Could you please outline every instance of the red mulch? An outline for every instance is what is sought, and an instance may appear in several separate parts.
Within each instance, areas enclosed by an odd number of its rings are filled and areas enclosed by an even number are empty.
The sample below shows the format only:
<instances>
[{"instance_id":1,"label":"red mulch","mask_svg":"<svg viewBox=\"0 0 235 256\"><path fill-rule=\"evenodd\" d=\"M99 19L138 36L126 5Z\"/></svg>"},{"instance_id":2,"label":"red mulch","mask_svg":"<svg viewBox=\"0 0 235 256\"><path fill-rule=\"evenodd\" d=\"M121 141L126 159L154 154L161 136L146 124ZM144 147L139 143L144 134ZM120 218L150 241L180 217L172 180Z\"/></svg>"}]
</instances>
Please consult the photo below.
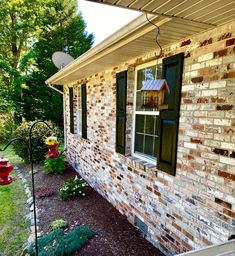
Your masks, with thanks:
<instances>
[{"instance_id":1,"label":"red mulch","mask_svg":"<svg viewBox=\"0 0 235 256\"><path fill-rule=\"evenodd\" d=\"M163 254L159 251L144 238L142 236L138 230L127 221L126 217L121 214L106 200L93 189L89 186L87 195L83 198L73 199L75 200L62 201L58 195L58 191L66 180L75 177L77 174L72 167L68 165L64 174L63 175L45 174L41 171L35 174L35 184L36 190L40 188L52 188L55 190L55 194L49 197L36 199L36 206L40 209L39 224L40 229L44 232L48 232L50 229L50 223L57 219L64 219L68 221L70 227L74 225L84 225L96 231L97 235L92 238L79 252L75 252L73 255L86 256L163 256Z\"/></svg>"}]
</instances>

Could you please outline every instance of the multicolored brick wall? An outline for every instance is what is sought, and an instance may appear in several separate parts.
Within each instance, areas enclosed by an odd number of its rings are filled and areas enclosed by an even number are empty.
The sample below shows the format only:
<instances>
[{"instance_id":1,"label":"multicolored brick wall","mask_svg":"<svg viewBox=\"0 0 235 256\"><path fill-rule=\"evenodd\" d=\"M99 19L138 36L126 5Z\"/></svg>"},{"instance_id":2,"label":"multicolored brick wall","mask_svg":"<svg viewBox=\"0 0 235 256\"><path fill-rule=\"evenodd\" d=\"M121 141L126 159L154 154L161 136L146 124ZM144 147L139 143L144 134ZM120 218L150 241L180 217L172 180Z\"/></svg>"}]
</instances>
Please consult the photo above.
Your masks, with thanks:
<instances>
[{"instance_id":1,"label":"multicolored brick wall","mask_svg":"<svg viewBox=\"0 0 235 256\"><path fill-rule=\"evenodd\" d=\"M101 194L134 224L137 220L144 224L147 239L166 254L171 255L227 240L230 235L235 233L235 103L235 21L164 48L164 57L184 52L185 56L181 102L176 176L171 176L159 170L154 166L131 156L134 81L135 67L153 57L154 52L147 55L98 74L88 77L82 81L78 81L65 87L68 158L81 175ZM69 133L69 106L68 87L73 86L76 91L76 84L87 83L87 111L88 139L81 139L78 135ZM126 152L126 156L115 153L116 97L116 73L128 69ZM74 112L76 113L76 92L74 101Z\"/></svg>"}]
</instances>

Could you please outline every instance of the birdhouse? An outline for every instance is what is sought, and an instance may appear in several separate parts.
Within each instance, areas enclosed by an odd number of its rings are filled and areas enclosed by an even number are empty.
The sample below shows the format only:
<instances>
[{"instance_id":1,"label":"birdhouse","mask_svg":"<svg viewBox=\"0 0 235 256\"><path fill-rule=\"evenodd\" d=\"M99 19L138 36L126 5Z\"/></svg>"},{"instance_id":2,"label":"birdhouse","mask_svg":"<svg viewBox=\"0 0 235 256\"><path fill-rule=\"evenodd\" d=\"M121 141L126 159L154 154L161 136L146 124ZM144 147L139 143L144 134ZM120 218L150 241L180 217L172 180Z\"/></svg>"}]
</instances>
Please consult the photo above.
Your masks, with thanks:
<instances>
[{"instance_id":1,"label":"birdhouse","mask_svg":"<svg viewBox=\"0 0 235 256\"><path fill-rule=\"evenodd\" d=\"M144 94L142 107L147 108L167 109L169 107L168 106L165 102L165 95L166 93L170 93L169 87L166 80L164 79L158 79L156 80L147 80L142 82L142 86L141 90L143 94Z\"/></svg>"}]
</instances>

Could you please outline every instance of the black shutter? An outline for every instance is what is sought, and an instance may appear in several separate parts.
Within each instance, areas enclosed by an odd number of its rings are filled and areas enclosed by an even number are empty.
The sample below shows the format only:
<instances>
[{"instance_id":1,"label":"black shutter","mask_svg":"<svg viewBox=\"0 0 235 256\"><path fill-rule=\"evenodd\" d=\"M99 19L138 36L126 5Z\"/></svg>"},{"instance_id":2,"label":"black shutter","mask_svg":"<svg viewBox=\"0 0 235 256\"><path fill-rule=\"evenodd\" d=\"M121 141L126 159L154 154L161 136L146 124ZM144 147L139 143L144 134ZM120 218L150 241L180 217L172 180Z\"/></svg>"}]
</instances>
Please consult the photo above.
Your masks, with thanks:
<instances>
[{"instance_id":1,"label":"black shutter","mask_svg":"<svg viewBox=\"0 0 235 256\"><path fill-rule=\"evenodd\" d=\"M167 80L170 90L170 94L167 95L166 100L168 105L168 109L160 111L159 126L158 134L159 138L158 140L157 161L157 168L162 171L166 172L172 175L175 175L176 165L178 133L179 113L181 94L182 75L183 69L183 63L184 55L185 54L181 53L176 55L163 59L163 78Z\"/></svg>"},{"instance_id":2,"label":"black shutter","mask_svg":"<svg viewBox=\"0 0 235 256\"><path fill-rule=\"evenodd\" d=\"M82 108L82 138L87 139L87 97L86 88L86 84L82 84L84 85L81 85L81 92Z\"/></svg>"},{"instance_id":3,"label":"black shutter","mask_svg":"<svg viewBox=\"0 0 235 256\"><path fill-rule=\"evenodd\" d=\"M69 88L69 99L70 115L70 132L73 133L74 133L74 115L73 100L73 88Z\"/></svg>"},{"instance_id":4,"label":"black shutter","mask_svg":"<svg viewBox=\"0 0 235 256\"><path fill-rule=\"evenodd\" d=\"M126 103L127 83L127 73L128 72L125 71L118 73L116 75L116 152L117 152L124 155L125 153L125 149L126 119Z\"/></svg>"}]
</instances>

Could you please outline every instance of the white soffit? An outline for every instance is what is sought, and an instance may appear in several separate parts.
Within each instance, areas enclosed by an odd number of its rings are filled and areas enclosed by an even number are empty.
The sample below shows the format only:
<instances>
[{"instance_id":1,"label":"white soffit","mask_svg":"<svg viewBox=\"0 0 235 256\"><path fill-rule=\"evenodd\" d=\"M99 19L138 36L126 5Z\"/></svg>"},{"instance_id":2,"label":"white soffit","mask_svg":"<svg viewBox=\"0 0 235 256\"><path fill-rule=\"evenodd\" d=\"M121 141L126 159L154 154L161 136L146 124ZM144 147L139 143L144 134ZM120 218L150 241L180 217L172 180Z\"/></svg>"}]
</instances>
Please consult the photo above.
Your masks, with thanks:
<instances>
[{"instance_id":1,"label":"white soffit","mask_svg":"<svg viewBox=\"0 0 235 256\"><path fill-rule=\"evenodd\" d=\"M193 35L209 29L235 18L235 0L167 0L169 1L157 0L150 1L144 0L108 0L98 1L92 0L93 2L109 4L116 6L148 12L148 17L152 22L160 27L160 33L158 41L162 47L179 41L187 38ZM156 27L149 23L146 19L146 15L143 14L125 26L97 45L86 52L64 68L51 77L45 82L48 84L67 84L78 80L87 78L92 75L128 61L133 58L139 57L149 52L154 51L159 52L159 48L156 43Z\"/></svg>"},{"instance_id":2,"label":"white soffit","mask_svg":"<svg viewBox=\"0 0 235 256\"><path fill-rule=\"evenodd\" d=\"M183 19L188 20L193 20L198 22L216 25L220 25L225 22L231 20L235 15L235 0L86 0L92 2L101 3L124 8L140 11L157 15L163 15L166 17L174 17Z\"/></svg>"}]
</instances>

